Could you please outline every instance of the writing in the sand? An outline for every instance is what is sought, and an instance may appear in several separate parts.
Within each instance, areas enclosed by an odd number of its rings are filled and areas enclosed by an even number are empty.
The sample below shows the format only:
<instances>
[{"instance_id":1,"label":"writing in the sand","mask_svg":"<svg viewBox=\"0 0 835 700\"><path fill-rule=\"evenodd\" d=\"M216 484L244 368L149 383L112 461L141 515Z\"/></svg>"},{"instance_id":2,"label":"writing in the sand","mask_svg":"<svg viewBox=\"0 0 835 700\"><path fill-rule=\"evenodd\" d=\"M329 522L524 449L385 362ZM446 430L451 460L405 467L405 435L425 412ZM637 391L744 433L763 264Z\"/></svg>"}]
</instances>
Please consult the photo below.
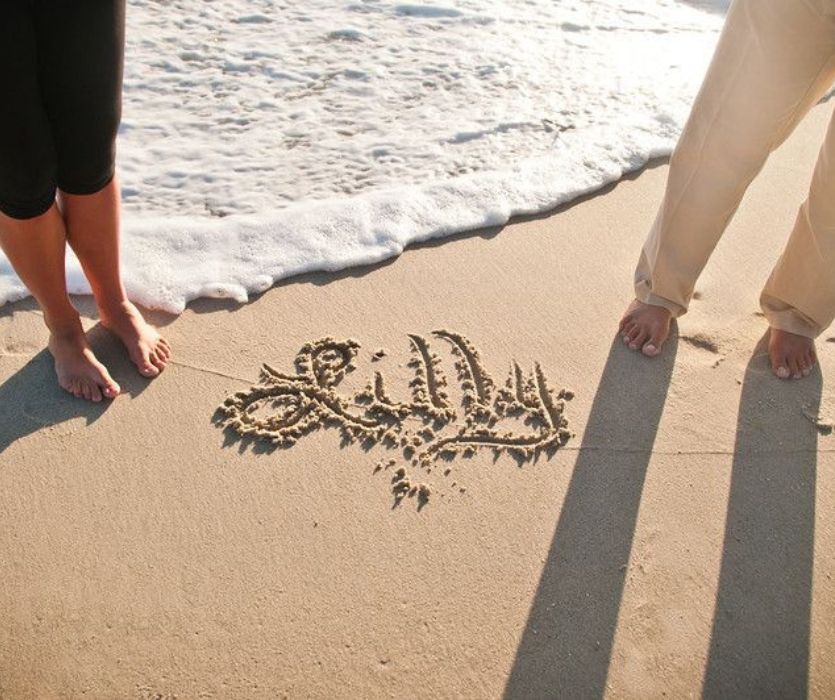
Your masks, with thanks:
<instances>
[{"instance_id":1,"label":"writing in the sand","mask_svg":"<svg viewBox=\"0 0 835 700\"><path fill-rule=\"evenodd\" d=\"M410 399L398 402L389 396L383 375L378 370L364 390L346 397L336 392L346 373L353 371L360 346L356 341L326 338L303 345L295 360L295 374L284 373L264 363L258 385L229 396L219 408L224 426L243 436L269 441L277 446L288 447L313 430L327 426L337 426L346 442L358 441L369 447L378 444L400 451L406 462L429 473L437 458L450 459L459 454L471 456L481 449L510 453L523 460L564 445L571 437L563 411L571 393L550 388L539 362L527 375L514 361L504 386L498 387L482 363L480 353L466 337L448 330L433 331L432 338L446 342L451 347L460 393L455 402L449 397L449 384L442 361L426 337L410 333L412 379L409 384ZM427 500L429 486L411 485L401 467L394 492L402 497L412 492ZM385 466L395 465L397 460L389 460Z\"/></svg>"}]
</instances>

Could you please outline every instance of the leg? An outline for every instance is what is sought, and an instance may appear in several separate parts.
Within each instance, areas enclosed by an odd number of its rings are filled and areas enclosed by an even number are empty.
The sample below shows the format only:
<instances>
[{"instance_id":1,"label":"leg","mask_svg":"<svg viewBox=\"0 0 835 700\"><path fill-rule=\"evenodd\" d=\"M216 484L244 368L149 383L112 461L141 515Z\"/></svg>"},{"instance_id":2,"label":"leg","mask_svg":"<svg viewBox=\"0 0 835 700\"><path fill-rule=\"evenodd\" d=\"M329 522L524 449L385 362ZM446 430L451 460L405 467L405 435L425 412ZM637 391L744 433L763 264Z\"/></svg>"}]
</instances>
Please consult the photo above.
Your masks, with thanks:
<instances>
[{"instance_id":1,"label":"leg","mask_svg":"<svg viewBox=\"0 0 835 700\"><path fill-rule=\"evenodd\" d=\"M139 370L146 377L156 376L170 358L170 347L154 328L146 323L137 309L127 298L121 278L119 259L119 192L114 178L115 140L121 113L121 91L124 42L124 0L93 0L83 3L61 1L42 5L36 19L40 53L40 76L46 109L55 139L57 155L57 178L69 244L74 250L91 285L104 325L121 339Z\"/></svg>"},{"instance_id":2,"label":"leg","mask_svg":"<svg viewBox=\"0 0 835 700\"><path fill-rule=\"evenodd\" d=\"M665 196L634 273L636 301L620 323L625 342L655 355L669 330L669 318L685 313L697 279L753 177L760 171L768 155L787 137L804 114L816 103L835 78L835 18L823 14L824 3L813 0L735 0L731 7L716 52L671 161Z\"/></svg>"},{"instance_id":3,"label":"leg","mask_svg":"<svg viewBox=\"0 0 835 700\"><path fill-rule=\"evenodd\" d=\"M761 296L761 305L771 327L769 350L773 369L780 378L795 377L808 374L815 361L813 339L829 326L835 317L835 115L833 115L815 168L809 193L799 212L787 245L769 278Z\"/></svg>"},{"instance_id":4,"label":"leg","mask_svg":"<svg viewBox=\"0 0 835 700\"><path fill-rule=\"evenodd\" d=\"M23 220L15 219L0 213L0 245L17 273L43 309L46 324L50 331L49 349L53 356L60 386L76 396L100 402L102 395L112 399L121 391L106 369L95 357L87 342L78 313L71 303L66 291L64 260L66 242L63 221L55 204L42 215Z\"/></svg>"},{"instance_id":5,"label":"leg","mask_svg":"<svg viewBox=\"0 0 835 700\"><path fill-rule=\"evenodd\" d=\"M49 124L42 105L38 79L36 34L33 20L27 3L8 2L0 5L0 62L4 67L5 108L0 111L0 245L16 272L41 306L50 333L49 348L53 355L60 385L75 395L98 401L102 396L115 397L119 392L118 386L94 356L87 343L78 314L67 296L64 263L66 240L64 225L55 203L55 152Z\"/></svg>"},{"instance_id":6,"label":"leg","mask_svg":"<svg viewBox=\"0 0 835 700\"><path fill-rule=\"evenodd\" d=\"M140 372L147 377L156 376L165 366L171 355L170 345L153 327L146 323L137 308L128 300L121 278L119 256L119 193L116 180L112 179L101 191L88 195L74 195L61 192L61 202L68 232L68 241L76 254L91 285L103 325L120 338Z\"/></svg>"}]
</instances>

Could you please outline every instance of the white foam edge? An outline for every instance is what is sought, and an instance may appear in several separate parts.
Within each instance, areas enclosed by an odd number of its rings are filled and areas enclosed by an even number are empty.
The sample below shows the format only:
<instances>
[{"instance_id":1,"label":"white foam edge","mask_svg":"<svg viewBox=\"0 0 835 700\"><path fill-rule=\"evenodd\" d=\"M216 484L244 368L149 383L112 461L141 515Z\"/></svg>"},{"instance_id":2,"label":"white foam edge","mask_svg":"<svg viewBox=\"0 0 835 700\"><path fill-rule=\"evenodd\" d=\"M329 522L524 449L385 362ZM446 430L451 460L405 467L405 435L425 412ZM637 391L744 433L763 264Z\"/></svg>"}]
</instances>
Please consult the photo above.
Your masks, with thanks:
<instances>
[{"instance_id":1,"label":"white foam edge","mask_svg":"<svg viewBox=\"0 0 835 700\"><path fill-rule=\"evenodd\" d=\"M528 160L509 170L479 173L412 186L374 191L350 197L304 202L264 214L213 219L186 217L145 217L125 221L121 238L123 277L130 299L146 308L181 314L189 301L203 297L228 298L245 304L251 295L263 292L281 279L316 271L334 271L377 263L400 254L407 245L477 229L505 225L512 217L541 213L599 189L646 164L652 158L669 155L672 145L670 137L649 138L646 130L624 134L620 128L617 135L602 130L591 146L585 139L572 145L570 137L552 155ZM29 295L5 259L0 256L0 304L16 301ZM71 294L91 294L90 287L75 256L67 250L67 287Z\"/></svg>"}]
</instances>

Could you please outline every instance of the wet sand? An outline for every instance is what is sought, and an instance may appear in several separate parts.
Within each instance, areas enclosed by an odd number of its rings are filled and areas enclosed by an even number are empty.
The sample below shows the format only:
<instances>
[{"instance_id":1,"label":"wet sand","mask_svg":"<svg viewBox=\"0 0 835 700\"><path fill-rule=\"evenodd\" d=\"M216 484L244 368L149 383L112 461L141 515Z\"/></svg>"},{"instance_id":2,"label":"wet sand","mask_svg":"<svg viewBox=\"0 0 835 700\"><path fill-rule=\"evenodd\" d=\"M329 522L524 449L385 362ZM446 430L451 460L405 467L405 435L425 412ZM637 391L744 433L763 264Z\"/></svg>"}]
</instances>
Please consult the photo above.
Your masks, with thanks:
<instances>
[{"instance_id":1,"label":"wet sand","mask_svg":"<svg viewBox=\"0 0 835 700\"><path fill-rule=\"evenodd\" d=\"M757 179L698 285L699 296L660 359L650 360L625 349L613 332L630 295L632 266L664 189L664 163L551 214L414 247L386 264L283 281L246 305L198 300L177 318L152 313L175 348L175 363L153 382L140 377L96 319L89 298L78 297L95 348L126 392L111 404L87 405L56 388L41 318L30 300L0 310L0 698L365 697L724 697L741 695L826 698L835 694L835 437L835 393L825 380L835 369L835 328L818 341L821 371L797 383L773 379L764 355L757 295L791 228L833 105L817 107ZM318 419L286 444L238 430L218 408L231 396L264 384L263 370L292 388L300 350L328 337L349 348L354 370L339 376L313 372L359 417L390 415L396 436L346 434L347 419ZM502 414L487 428L500 435L545 434L557 449L518 451L480 446L413 462L425 445L481 427L467 418L508 388L507 406L517 400L514 361L522 371L522 399L539 366L561 423L555 427L542 393L545 429ZM285 398L249 411L279 431L299 404ZM467 341L457 356L437 330ZM422 435L427 410L441 425ZM403 435L421 440L408 455Z\"/></svg>"}]
</instances>

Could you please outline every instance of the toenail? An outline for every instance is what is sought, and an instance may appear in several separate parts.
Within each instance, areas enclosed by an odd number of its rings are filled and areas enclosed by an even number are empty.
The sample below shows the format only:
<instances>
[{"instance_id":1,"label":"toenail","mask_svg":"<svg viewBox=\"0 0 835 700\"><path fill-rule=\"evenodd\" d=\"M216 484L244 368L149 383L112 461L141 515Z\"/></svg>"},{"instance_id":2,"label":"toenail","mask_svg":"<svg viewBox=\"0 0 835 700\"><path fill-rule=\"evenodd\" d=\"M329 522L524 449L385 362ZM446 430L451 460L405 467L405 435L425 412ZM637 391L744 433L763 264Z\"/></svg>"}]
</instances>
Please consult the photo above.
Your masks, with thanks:
<instances>
[{"instance_id":1,"label":"toenail","mask_svg":"<svg viewBox=\"0 0 835 700\"><path fill-rule=\"evenodd\" d=\"M789 377L789 371L787 368L780 366L776 371L776 376L782 379L785 379Z\"/></svg>"}]
</instances>

